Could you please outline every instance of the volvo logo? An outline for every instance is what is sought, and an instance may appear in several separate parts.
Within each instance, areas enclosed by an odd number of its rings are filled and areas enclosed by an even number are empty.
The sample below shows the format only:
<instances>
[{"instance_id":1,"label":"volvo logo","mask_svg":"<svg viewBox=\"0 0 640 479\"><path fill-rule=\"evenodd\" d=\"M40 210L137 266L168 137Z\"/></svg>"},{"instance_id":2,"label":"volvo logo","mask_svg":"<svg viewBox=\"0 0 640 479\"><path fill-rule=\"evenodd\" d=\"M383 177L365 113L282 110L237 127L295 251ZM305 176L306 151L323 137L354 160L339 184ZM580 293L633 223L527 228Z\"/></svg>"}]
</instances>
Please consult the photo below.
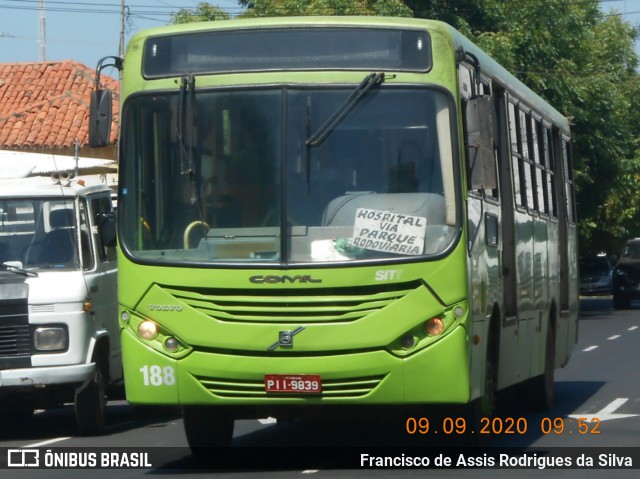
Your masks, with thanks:
<instances>
[{"instance_id":1,"label":"volvo logo","mask_svg":"<svg viewBox=\"0 0 640 479\"><path fill-rule=\"evenodd\" d=\"M310 276L312 275L297 275L293 276L285 275L257 275L249 278L250 282L258 284L262 284L267 283L267 284L290 283L320 283L323 281L320 279L315 279Z\"/></svg>"},{"instance_id":2,"label":"volvo logo","mask_svg":"<svg viewBox=\"0 0 640 479\"><path fill-rule=\"evenodd\" d=\"M282 346L287 347L293 347L293 337L297 334L304 330L305 328L304 326L300 326L294 330L290 330L280 331L279 334L278 341L277 341L267 348L267 350L272 351Z\"/></svg>"},{"instance_id":3,"label":"volvo logo","mask_svg":"<svg viewBox=\"0 0 640 479\"><path fill-rule=\"evenodd\" d=\"M181 312L183 309L183 307L179 305L154 304L149 304L148 306L149 310L154 311L174 311Z\"/></svg>"}]
</instances>

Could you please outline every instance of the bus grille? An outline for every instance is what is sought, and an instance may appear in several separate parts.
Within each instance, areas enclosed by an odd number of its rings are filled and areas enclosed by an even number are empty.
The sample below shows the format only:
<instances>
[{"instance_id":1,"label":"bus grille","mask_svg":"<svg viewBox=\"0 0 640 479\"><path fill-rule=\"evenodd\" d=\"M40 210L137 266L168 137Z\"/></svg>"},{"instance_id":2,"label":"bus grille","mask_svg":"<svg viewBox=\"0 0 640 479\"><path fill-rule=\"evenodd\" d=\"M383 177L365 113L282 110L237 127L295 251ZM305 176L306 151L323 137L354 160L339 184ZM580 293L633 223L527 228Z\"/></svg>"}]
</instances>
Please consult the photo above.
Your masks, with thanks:
<instances>
[{"instance_id":1,"label":"bus grille","mask_svg":"<svg viewBox=\"0 0 640 479\"><path fill-rule=\"evenodd\" d=\"M299 395L288 393L276 395L266 393L263 381L258 381L236 380L225 378L197 377L198 381L210 392L218 397L238 399L254 398L279 397L315 397L304 394ZM384 376L373 376L371 377L352 378L322 381L322 392L319 396L323 398L358 398L366 395L373 391L384 378Z\"/></svg>"},{"instance_id":2,"label":"bus grille","mask_svg":"<svg viewBox=\"0 0 640 479\"><path fill-rule=\"evenodd\" d=\"M389 305L421 286L418 281L409 283L342 288L292 289L264 290L232 290L196 288L185 290L168 287L162 287L177 299L198 311L222 321L237 322L268 322L272 323L285 322L290 323L301 322L308 323L345 322L355 321Z\"/></svg>"}]
</instances>

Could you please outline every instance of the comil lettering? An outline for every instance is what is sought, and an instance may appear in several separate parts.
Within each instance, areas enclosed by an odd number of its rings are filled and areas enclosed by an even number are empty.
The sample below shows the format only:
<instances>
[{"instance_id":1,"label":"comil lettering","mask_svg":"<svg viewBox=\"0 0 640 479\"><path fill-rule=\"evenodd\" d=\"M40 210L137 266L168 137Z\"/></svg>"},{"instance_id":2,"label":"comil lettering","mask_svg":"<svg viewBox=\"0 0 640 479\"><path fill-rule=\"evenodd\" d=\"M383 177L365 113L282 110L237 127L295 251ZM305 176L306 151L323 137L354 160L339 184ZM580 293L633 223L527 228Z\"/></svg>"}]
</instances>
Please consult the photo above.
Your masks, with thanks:
<instances>
[{"instance_id":1,"label":"comil lettering","mask_svg":"<svg viewBox=\"0 0 640 479\"><path fill-rule=\"evenodd\" d=\"M250 282L257 284L268 284L291 283L320 283L323 281L320 279L315 279L310 276L312 275L298 275L294 276L284 275L280 276L276 275L257 275L249 278Z\"/></svg>"}]
</instances>

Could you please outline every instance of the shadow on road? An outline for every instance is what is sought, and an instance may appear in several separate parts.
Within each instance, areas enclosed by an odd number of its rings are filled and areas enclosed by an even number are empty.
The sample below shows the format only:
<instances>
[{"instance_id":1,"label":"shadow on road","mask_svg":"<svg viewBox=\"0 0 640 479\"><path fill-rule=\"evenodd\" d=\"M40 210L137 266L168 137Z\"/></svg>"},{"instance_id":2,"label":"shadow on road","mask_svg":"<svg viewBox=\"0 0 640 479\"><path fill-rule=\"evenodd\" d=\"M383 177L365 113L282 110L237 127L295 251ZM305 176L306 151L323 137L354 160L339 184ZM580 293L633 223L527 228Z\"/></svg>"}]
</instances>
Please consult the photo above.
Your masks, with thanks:
<instances>
[{"instance_id":1,"label":"shadow on road","mask_svg":"<svg viewBox=\"0 0 640 479\"><path fill-rule=\"evenodd\" d=\"M0 440L33 440L42 441L53 438L65 436L77 436L78 432L76 426L73 405L64 406L43 411L36 411L32 417L27 419L23 417L17 418L7 417L0 419ZM180 416L179 409L167 407L134 407L123 401L107 404L107 428L106 435L133 429Z\"/></svg>"}]
</instances>

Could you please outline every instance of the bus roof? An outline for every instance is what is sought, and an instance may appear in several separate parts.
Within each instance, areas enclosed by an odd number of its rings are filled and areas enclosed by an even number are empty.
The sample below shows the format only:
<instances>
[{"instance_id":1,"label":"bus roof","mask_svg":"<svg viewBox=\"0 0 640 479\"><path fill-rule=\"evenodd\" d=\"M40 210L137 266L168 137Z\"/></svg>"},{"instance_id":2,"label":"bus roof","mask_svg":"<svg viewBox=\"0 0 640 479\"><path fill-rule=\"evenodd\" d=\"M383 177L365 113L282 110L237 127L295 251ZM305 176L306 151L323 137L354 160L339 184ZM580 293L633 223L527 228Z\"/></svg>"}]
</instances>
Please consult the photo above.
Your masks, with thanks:
<instances>
[{"instance_id":1,"label":"bus roof","mask_svg":"<svg viewBox=\"0 0 640 479\"><path fill-rule=\"evenodd\" d=\"M538 112L562 129L568 132L569 124L567 117L559 112L471 41L451 26L441 21L400 17L350 16L293 16L289 17L267 17L234 19L211 22L197 22L157 27L138 32L132 37L129 47L139 44L149 37L192 33L219 30L238 30L260 28L275 28L308 26L321 27L371 27L421 29L439 33L449 38L452 45L452 56L459 47L473 54L478 58L483 73L509 91L514 92L519 99L530 106L534 106Z\"/></svg>"}]
</instances>

